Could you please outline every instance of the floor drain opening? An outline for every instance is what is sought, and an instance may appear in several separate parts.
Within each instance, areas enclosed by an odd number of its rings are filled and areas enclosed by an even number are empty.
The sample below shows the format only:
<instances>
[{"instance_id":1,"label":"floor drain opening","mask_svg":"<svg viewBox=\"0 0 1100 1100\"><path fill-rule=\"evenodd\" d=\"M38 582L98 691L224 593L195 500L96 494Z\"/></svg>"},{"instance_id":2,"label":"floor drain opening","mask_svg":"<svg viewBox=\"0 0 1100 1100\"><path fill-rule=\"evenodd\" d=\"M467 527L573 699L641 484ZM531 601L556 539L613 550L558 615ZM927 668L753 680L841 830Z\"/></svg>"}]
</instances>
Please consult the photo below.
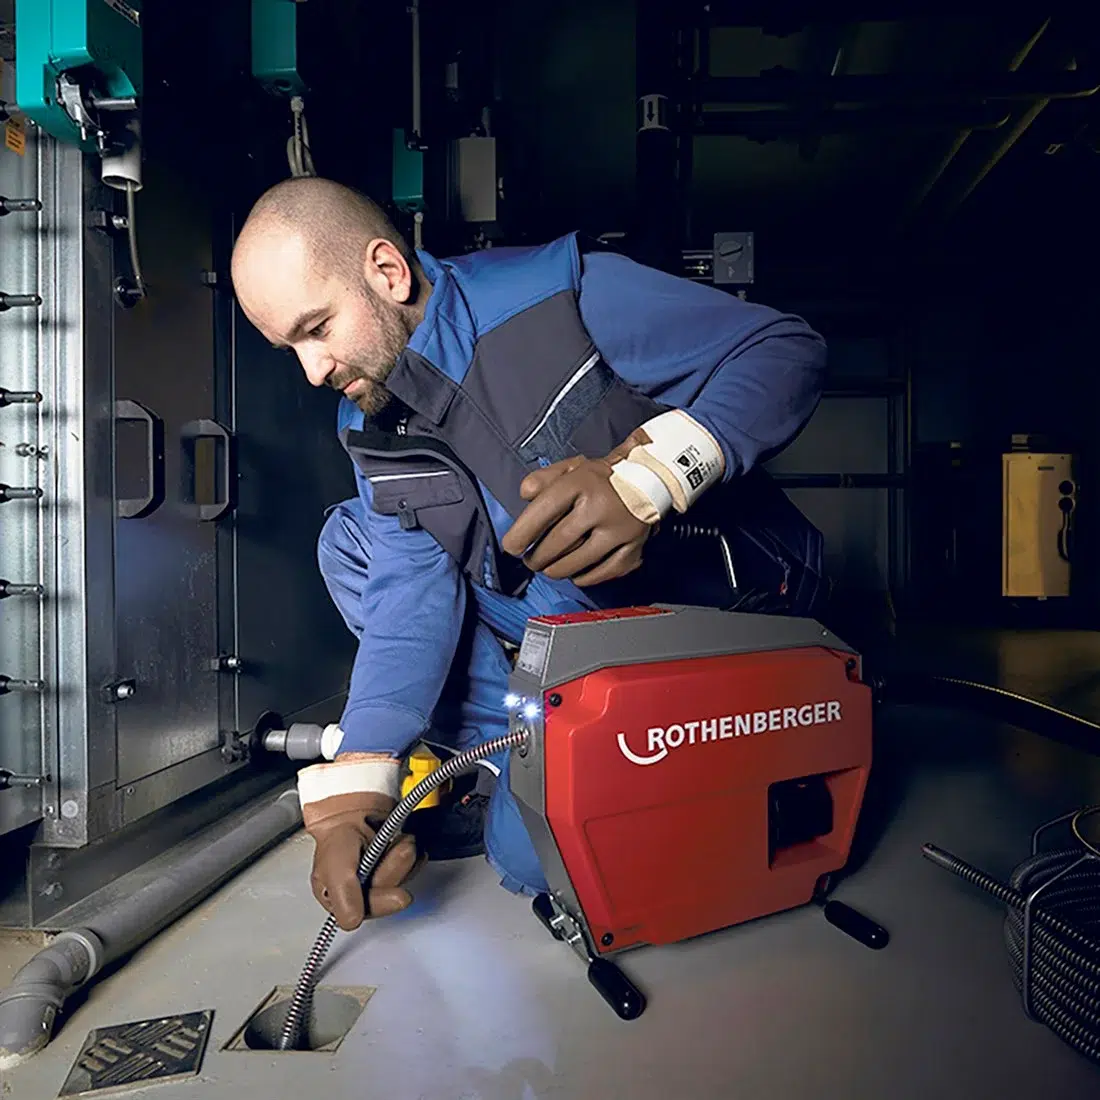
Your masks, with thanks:
<instances>
[{"instance_id":1,"label":"floor drain opening","mask_svg":"<svg viewBox=\"0 0 1100 1100\"><path fill-rule=\"evenodd\" d=\"M303 1042L295 1052L332 1053L336 1051L358 1020L375 989L365 987L318 987L313 994L311 1010L302 1034ZM224 1049L229 1050L264 1052L279 1052L279 1043L294 990L290 987L277 987L250 1017Z\"/></svg>"}]
</instances>

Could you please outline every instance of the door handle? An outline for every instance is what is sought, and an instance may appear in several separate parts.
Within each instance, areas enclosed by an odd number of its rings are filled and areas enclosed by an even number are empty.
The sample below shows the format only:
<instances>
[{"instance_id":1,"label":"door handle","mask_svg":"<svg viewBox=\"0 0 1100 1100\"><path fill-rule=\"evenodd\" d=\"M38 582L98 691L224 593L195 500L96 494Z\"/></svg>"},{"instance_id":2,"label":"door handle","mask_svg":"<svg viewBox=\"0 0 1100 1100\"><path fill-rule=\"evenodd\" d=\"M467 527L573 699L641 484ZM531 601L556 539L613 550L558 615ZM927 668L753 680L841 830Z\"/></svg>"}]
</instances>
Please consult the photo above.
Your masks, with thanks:
<instances>
[{"instance_id":1,"label":"door handle","mask_svg":"<svg viewBox=\"0 0 1100 1100\"><path fill-rule=\"evenodd\" d=\"M234 473L235 463L233 434L215 420L200 418L184 424L180 430L183 458L181 473L181 501L184 513L200 522L213 522L223 517L234 507ZM197 443L204 439L215 440L215 470L214 502L199 503L197 499L197 482L199 473Z\"/></svg>"},{"instance_id":2,"label":"door handle","mask_svg":"<svg viewBox=\"0 0 1100 1100\"><path fill-rule=\"evenodd\" d=\"M146 494L140 497L118 499L115 512L119 518L140 518L150 515L163 503L165 494L164 475L164 423L158 416L136 401L128 400L117 400L114 407L114 418L116 422L140 422L146 426Z\"/></svg>"}]
</instances>

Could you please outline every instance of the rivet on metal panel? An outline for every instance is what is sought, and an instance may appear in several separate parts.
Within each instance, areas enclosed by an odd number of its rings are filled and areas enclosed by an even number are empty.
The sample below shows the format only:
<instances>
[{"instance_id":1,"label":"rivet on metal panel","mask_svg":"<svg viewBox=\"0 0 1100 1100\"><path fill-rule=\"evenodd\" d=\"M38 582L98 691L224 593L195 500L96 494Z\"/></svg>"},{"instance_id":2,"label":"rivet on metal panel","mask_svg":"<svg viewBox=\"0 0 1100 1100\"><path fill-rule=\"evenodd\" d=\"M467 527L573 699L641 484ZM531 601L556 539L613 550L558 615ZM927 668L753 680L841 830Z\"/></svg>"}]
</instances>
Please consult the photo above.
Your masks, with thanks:
<instances>
[{"instance_id":1,"label":"rivet on metal panel","mask_svg":"<svg viewBox=\"0 0 1100 1100\"><path fill-rule=\"evenodd\" d=\"M43 586L38 584L24 584L14 583L4 579L0 579L0 599L22 596L41 596L44 592Z\"/></svg>"},{"instance_id":2,"label":"rivet on metal panel","mask_svg":"<svg viewBox=\"0 0 1100 1100\"><path fill-rule=\"evenodd\" d=\"M17 456L22 457L43 460L47 458L49 453L48 447L39 447L34 444L27 442L20 442L14 449Z\"/></svg>"},{"instance_id":3,"label":"rivet on metal panel","mask_svg":"<svg viewBox=\"0 0 1100 1100\"><path fill-rule=\"evenodd\" d=\"M11 294L0 291L0 313L15 308L38 307L42 305L42 298L37 294Z\"/></svg>"},{"instance_id":4,"label":"rivet on metal panel","mask_svg":"<svg viewBox=\"0 0 1100 1100\"><path fill-rule=\"evenodd\" d=\"M12 487L5 484L0 484L0 503L5 503L16 500L21 500L38 499L42 497L43 493L41 489L36 487Z\"/></svg>"},{"instance_id":5,"label":"rivet on metal panel","mask_svg":"<svg viewBox=\"0 0 1100 1100\"><path fill-rule=\"evenodd\" d=\"M10 391L0 387L0 408L16 404L37 404L42 402L42 394L34 391Z\"/></svg>"},{"instance_id":6,"label":"rivet on metal panel","mask_svg":"<svg viewBox=\"0 0 1100 1100\"><path fill-rule=\"evenodd\" d=\"M104 689L104 697L107 702L123 701L132 698L136 691L136 681L129 679L108 684Z\"/></svg>"},{"instance_id":7,"label":"rivet on metal panel","mask_svg":"<svg viewBox=\"0 0 1100 1100\"><path fill-rule=\"evenodd\" d=\"M0 695L4 695L14 691L41 692L44 688L44 683L39 680L16 679L6 675L0 674Z\"/></svg>"},{"instance_id":8,"label":"rivet on metal panel","mask_svg":"<svg viewBox=\"0 0 1100 1100\"><path fill-rule=\"evenodd\" d=\"M42 204L38 199L30 198L18 198L14 199L0 196L0 217L13 213L26 213L37 212L42 209Z\"/></svg>"},{"instance_id":9,"label":"rivet on metal panel","mask_svg":"<svg viewBox=\"0 0 1100 1100\"><path fill-rule=\"evenodd\" d=\"M13 788L26 789L39 788L44 784L46 777L39 775L24 775L12 773L6 769L0 768L0 790L8 790Z\"/></svg>"},{"instance_id":10,"label":"rivet on metal panel","mask_svg":"<svg viewBox=\"0 0 1100 1100\"><path fill-rule=\"evenodd\" d=\"M106 233L127 231L129 224L128 220L124 215L119 215L103 210L96 210L91 212L89 219L89 224L93 228Z\"/></svg>"}]
</instances>

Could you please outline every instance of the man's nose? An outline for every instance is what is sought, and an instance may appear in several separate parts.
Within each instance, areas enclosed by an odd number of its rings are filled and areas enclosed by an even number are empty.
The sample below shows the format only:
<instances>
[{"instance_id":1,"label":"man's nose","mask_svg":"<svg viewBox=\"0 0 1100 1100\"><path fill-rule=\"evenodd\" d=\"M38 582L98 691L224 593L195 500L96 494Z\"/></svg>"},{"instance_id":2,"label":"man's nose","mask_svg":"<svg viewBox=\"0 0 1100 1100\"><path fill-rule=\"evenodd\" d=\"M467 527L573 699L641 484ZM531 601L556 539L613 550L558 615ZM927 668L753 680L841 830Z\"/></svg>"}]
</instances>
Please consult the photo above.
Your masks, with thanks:
<instances>
[{"instance_id":1,"label":"man's nose","mask_svg":"<svg viewBox=\"0 0 1100 1100\"><path fill-rule=\"evenodd\" d=\"M335 367L331 357L320 349L314 348L310 349L298 349L297 353L301 362L308 381L315 387L323 386Z\"/></svg>"}]
</instances>

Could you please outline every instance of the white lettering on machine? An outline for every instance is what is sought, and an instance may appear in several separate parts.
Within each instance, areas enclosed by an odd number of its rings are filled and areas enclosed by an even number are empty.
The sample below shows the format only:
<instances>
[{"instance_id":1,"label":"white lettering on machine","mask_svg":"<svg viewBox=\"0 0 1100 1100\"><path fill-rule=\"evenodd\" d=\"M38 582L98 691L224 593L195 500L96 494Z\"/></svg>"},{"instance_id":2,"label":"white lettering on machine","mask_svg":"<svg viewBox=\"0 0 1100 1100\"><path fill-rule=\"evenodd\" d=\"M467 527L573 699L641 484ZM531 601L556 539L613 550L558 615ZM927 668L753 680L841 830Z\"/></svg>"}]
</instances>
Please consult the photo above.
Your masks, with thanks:
<instances>
[{"instance_id":1,"label":"white lettering on machine","mask_svg":"<svg viewBox=\"0 0 1100 1100\"><path fill-rule=\"evenodd\" d=\"M637 765L654 764L665 758L670 751L686 745L694 745L796 728L817 726L842 720L841 704L837 699L804 704L796 707L788 706L671 724L666 727L652 726L646 732L646 755L637 754L629 746L625 732L618 732L617 739L620 750L626 759Z\"/></svg>"}]
</instances>

